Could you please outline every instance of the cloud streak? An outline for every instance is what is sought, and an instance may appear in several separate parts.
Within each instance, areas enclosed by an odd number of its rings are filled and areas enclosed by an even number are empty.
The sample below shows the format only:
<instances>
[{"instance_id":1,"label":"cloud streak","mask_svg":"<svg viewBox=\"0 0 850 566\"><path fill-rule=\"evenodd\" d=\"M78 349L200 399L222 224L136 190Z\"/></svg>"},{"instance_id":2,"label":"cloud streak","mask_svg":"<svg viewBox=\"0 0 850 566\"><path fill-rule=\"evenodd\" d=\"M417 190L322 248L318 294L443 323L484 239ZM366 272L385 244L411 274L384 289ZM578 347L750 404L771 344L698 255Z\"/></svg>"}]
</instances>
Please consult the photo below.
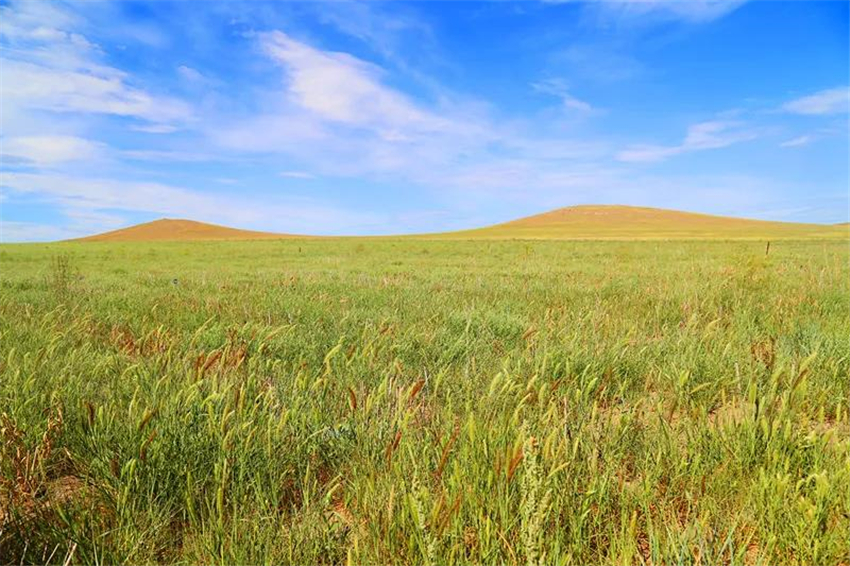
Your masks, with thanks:
<instances>
[{"instance_id":1,"label":"cloud streak","mask_svg":"<svg viewBox=\"0 0 850 566\"><path fill-rule=\"evenodd\" d=\"M788 102L782 106L785 111L796 114L817 116L847 113L850 108L850 87L843 86L824 90Z\"/></svg>"},{"instance_id":2,"label":"cloud streak","mask_svg":"<svg viewBox=\"0 0 850 566\"><path fill-rule=\"evenodd\" d=\"M688 128L685 138L680 144L671 146L655 145L634 145L618 153L617 158L621 162L639 163L658 162L680 154L698 151L723 148L739 143L755 139L758 135L756 131L737 121L713 120L692 125Z\"/></svg>"},{"instance_id":3,"label":"cloud streak","mask_svg":"<svg viewBox=\"0 0 850 566\"><path fill-rule=\"evenodd\" d=\"M788 140L780 143L780 147L786 148L791 147L798 147L810 144L817 139L811 135L803 135Z\"/></svg>"},{"instance_id":4,"label":"cloud streak","mask_svg":"<svg viewBox=\"0 0 850 566\"><path fill-rule=\"evenodd\" d=\"M592 139L571 139L562 132L551 136L530 121L499 122L488 115L485 105L468 100L460 101L445 91L432 105L413 99L405 93L384 83L385 69L347 54L321 50L279 31L258 35L259 50L283 70L281 88L272 97L281 102L259 117L231 120L209 134L221 146L233 151L287 156L316 175L364 178L379 182L401 182L441 193L470 189L461 185L465 179L475 179L494 190L509 184L535 186L540 178L535 172L566 167L603 156L601 144ZM539 87L554 89L565 105L583 114L593 111L589 104L570 96L558 82ZM505 179L486 171L513 171Z\"/></svg>"},{"instance_id":5,"label":"cloud streak","mask_svg":"<svg viewBox=\"0 0 850 566\"><path fill-rule=\"evenodd\" d=\"M189 105L173 97L156 95L131 84L132 77L124 71L102 63L103 51L100 46L90 41L81 33L64 29L82 25L79 17L57 6L41 2L24 2L0 8L0 15L4 20L2 36L6 43L0 61L3 71L3 79L0 85L5 124L9 123L9 115L15 116L33 110L54 113L74 113L103 114L135 118L149 125L174 125L192 120L192 110Z\"/></svg>"},{"instance_id":6,"label":"cloud streak","mask_svg":"<svg viewBox=\"0 0 850 566\"><path fill-rule=\"evenodd\" d=\"M352 126L369 128L385 139L397 139L399 135L420 132L451 132L457 129L454 123L437 114L426 111L398 92L382 85L380 81L382 70L378 67L344 53L318 50L278 30L260 35L260 44L263 52L283 67L288 77L287 93L291 102L325 120Z\"/></svg>"},{"instance_id":7,"label":"cloud streak","mask_svg":"<svg viewBox=\"0 0 850 566\"><path fill-rule=\"evenodd\" d=\"M598 18L605 22L614 21L621 24L640 22L671 21L683 21L689 23L707 23L723 17L734 11L747 2L747 0L688 0L684 1L674 0L543 0L555 4L579 1L586 2L587 7L595 11Z\"/></svg>"},{"instance_id":8,"label":"cloud streak","mask_svg":"<svg viewBox=\"0 0 850 566\"><path fill-rule=\"evenodd\" d=\"M103 67L86 71L38 64L2 58L0 62L4 71L4 79L0 91L4 105L55 112L76 112L113 115L131 117L157 124L184 122L192 117L190 106L173 98L153 96L143 90L131 87L125 81L123 73L110 67Z\"/></svg>"},{"instance_id":9,"label":"cloud streak","mask_svg":"<svg viewBox=\"0 0 850 566\"><path fill-rule=\"evenodd\" d=\"M12 192L31 195L58 205L67 216L79 218L84 215L116 218L115 212L145 212L241 226L257 226L272 230L296 233L331 233L343 233L385 221L379 214L354 212L307 199L267 199L260 203L234 195L205 192L163 183L144 181L127 181L109 178L83 177L57 173L27 173L5 172L0 180L0 187ZM93 232L100 223L91 223L86 232Z\"/></svg>"},{"instance_id":10,"label":"cloud streak","mask_svg":"<svg viewBox=\"0 0 850 566\"><path fill-rule=\"evenodd\" d=\"M559 79L549 79L531 84L534 90L538 92L556 97L560 99L565 109L585 114L593 113L595 110L591 104L574 96L564 81Z\"/></svg>"},{"instance_id":11,"label":"cloud streak","mask_svg":"<svg viewBox=\"0 0 850 566\"><path fill-rule=\"evenodd\" d=\"M8 161L21 161L43 166L50 166L62 163L77 161L90 161L104 158L105 148L104 144L75 136L53 135L45 135L43 136L27 136L7 138L2 139L2 158Z\"/></svg>"}]
</instances>

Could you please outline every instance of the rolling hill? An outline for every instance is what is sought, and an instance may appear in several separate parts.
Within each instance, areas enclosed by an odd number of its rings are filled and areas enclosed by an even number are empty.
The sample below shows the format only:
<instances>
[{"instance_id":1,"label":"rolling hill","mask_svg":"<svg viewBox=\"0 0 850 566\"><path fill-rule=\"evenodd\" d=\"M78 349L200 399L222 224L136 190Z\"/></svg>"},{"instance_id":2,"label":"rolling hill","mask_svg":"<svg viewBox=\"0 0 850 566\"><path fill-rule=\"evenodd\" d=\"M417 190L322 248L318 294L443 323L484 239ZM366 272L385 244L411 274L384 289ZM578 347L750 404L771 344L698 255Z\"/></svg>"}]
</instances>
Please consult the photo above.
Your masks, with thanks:
<instances>
[{"instance_id":1,"label":"rolling hill","mask_svg":"<svg viewBox=\"0 0 850 566\"><path fill-rule=\"evenodd\" d=\"M582 205L563 208L483 228L436 235L442 237L485 239L776 239L849 238L850 232L847 226L766 221L719 216L654 208L616 205Z\"/></svg>"},{"instance_id":2,"label":"rolling hill","mask_svg":"<svg viewBox=\"0 0 850 566\"><path fill-rule=\"evenodd\" d=\"M212 224L180 219L161 219L153 221L78 239L78 241L126 242L161 241L198 241L221 240L262 240L288 238L290 235L237 229Z\"/></svg>"},{"instance_id":3,"label":"rolling hill","mask_svg":"<svg viewBox=\"0 0 850 566\"><path fill-rule=\"evenodd\" d=\"M850 238L850 226L843 224L828 225L767 221L728 217L653 208L616 205L583 205L563 208L487 227L453 232L419 234L398 237L430 239L711 239L785 239ZM284 234L243 230L188 220L163 219L79 239L78 241L152 241L261 240L302 237Z\"/></svg>"}]
</instances>

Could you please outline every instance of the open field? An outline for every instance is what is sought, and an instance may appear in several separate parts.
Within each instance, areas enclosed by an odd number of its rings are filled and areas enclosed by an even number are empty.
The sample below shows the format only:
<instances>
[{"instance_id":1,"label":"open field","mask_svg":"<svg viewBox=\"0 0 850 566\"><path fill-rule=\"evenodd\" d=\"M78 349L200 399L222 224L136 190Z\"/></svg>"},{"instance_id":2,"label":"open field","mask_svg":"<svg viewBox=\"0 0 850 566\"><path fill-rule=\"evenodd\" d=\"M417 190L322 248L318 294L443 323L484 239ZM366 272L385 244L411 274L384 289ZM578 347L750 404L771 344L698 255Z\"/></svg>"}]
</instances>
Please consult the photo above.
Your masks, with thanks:
<instances>
[{"instance_id":1,"label":"open field","mask_svg":"<svg viewBox=\"0 0 850 566\"><path fill-rule=\"evenodd\" d=\"M606 242L397 240L385 238L169 243L73 243L0 246L0 555L7 563L387 563L850 564L850 344L850 253L846 240L774 242L767 257L763 241Z\"/></svg>"}]
</instances>

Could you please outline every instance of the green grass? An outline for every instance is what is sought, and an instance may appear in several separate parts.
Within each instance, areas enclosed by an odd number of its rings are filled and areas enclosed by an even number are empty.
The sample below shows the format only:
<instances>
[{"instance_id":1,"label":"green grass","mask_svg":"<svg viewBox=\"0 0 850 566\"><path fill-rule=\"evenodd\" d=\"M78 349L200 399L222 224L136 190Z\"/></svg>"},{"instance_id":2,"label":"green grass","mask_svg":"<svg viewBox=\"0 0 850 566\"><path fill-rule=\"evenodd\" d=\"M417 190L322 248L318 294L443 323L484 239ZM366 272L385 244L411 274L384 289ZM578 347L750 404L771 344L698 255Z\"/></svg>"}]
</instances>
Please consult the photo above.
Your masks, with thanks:
<instances>
[{"instance_id":1,"label":"green grass","mask_svg":"<svg viewBox=\"0 0 850 566\"><path fill-rule=\"evenodd\" d=\"M443 242L382 239L196 243L7 245L0 247L0 551L3 563L554 563L847 564L850 559L850 444L848 440L850 375L850 256L846 242L774 242L766 258L764 242Z\"/></svg>"}]
</instances>

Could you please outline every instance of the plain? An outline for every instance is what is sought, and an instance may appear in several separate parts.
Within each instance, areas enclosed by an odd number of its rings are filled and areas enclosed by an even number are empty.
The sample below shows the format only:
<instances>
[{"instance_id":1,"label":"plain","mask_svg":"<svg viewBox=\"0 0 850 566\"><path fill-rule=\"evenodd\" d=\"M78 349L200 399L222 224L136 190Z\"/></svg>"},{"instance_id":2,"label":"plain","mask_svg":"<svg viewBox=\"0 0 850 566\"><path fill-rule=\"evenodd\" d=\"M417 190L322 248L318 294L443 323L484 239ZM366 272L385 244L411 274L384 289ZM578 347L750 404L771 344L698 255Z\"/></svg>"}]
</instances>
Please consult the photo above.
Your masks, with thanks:
<instances>
[{"instance_id":1,"label":"plain","mask_svg":"<svg viewBox=\"0 0 850 566\"><path fill-rule=\"evenodd\" d=\"M30 244L0 246L0 548L3 562L168 563L725 563L846 564L850 558L850 443L848 436L850 255L846 241L774 242L766 256L764 241L571 242L567 241L438 241L384 238L218 242Z\"/></svg>"}]
</instances>

